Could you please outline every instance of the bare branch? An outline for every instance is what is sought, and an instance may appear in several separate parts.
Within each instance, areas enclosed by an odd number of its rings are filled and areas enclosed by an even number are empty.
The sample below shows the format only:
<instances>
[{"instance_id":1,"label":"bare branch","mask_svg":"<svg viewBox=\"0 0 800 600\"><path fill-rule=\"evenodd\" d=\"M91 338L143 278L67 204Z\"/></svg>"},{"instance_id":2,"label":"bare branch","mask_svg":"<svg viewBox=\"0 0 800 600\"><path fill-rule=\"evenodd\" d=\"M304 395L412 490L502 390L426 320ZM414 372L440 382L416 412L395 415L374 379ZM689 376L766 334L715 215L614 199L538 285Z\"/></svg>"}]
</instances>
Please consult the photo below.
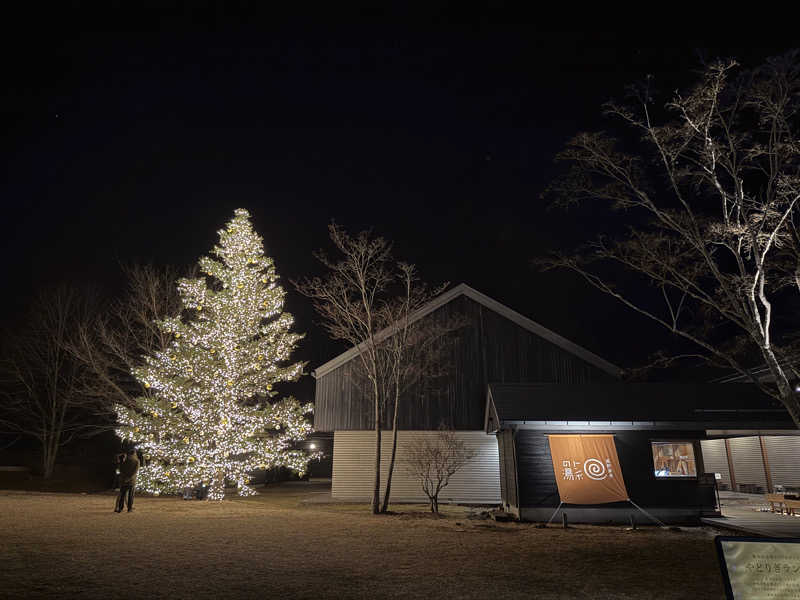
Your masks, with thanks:
<instances>
[{"instance_id":1,"label":"bare branch","mask_svg":"<svg viewBox=\"0 0 800 600\"><path fill-rule=\"evenodd\" d=\"M730 60L709 65L699 83L685 94L677 94L665 106L673 116L660 124L654 123L650 85L637 88L632 105L609 103L605 110L642 135L643 147L631 155L618 149L621 143L603 133L577 135L558 158L571 164L571 171L548 187L548 193L561 206L586 202L605 202L624 219L629 215L636 221L626 238L612 243L603 239L587 246L577 257L539 261L545 268L564 267L579 273L590 284L705 351L706 359L727 364L783 403L800 427L800 402L789 377L797 378L793 366L784 368L788 356L794 355L790 331L775 329L777 322L786 323L796 315L796 298L786 297L790 282L800 292L800 245L798 203L800 196L800 150L797 114L800 109L800 53L794 51L737 76L738 63ZM625 292L589 266L593 263L609 261L636 274L659 289L661 309L640 293ZM740 357L758 353L771 374L768 381L752 375L754 365L744 366Z\"/></svg>"}]
</instances>

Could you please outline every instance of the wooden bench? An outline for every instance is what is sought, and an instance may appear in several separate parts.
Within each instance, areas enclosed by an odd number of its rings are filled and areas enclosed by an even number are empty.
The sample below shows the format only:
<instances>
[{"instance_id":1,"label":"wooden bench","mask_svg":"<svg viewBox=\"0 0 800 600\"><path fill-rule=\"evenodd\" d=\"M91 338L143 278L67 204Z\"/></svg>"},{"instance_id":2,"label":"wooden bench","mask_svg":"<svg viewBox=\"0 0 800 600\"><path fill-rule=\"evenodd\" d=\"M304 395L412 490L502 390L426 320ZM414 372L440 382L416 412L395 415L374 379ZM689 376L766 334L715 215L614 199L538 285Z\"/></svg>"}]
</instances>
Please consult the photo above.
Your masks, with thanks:
<instances>
[{"instance_id":1,"label":"wooden bench","mask_svg":"<svg viewBox=\"0 0 800 600\"><path fill-rule=\"evenodd\" d=\"M785 499L783 494L775 493L769 493L765 495L766 501L770 503L771 512L776 513L776 504L777 504L781 514L783 514L785 503Z\"/></svg>"},{"instance_id":2,"label":"wooden bench","mask_svg":"<svg viewBox=\"0 0 800 600\"><path fill-rule=\"evenodd\" d=\"M786 507L787 511L787 514L792 515L797 515L797 510L800 509L800 499L784 499L783 503Z\"/></svg>"},{"instance_id":3,"label":"wooden bench","mask_svg":"<svg viewBox=\"0 0 800 600\"><path fill-rule=\"evenodd\" d=\"M738 488L739 492L753 494L758 494L763 492L764 488L757 484L739 483Z\"/></svg>"}]
</instances>

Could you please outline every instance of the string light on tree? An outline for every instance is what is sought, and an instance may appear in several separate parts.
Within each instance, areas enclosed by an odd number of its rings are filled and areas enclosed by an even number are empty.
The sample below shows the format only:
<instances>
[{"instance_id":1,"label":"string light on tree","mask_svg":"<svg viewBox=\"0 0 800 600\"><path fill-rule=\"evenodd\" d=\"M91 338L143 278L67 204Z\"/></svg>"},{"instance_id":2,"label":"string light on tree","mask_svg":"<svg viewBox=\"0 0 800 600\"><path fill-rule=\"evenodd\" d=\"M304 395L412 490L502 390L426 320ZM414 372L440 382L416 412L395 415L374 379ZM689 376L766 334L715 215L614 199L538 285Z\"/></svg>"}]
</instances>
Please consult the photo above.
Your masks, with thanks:
<instances>
[{"instance_id":1,"label":"string light on tree","mask_svg":"<svg viewBox=\"0 0 800 600\"><path fill-rule=\"evenodd\" d=\"M278 284L272 259L264 256L262 239L254 232L247 211L239 208L226 228L219 231L220 240L210 256L199 260L200 269L209 278L181 279L177 285L183 308L179 314L157 323L161 330L173 336L169 347L146 358L146 364L133 373L147 391L132 407L116 406L119 436L136 444L148 458L137 476L137 487L156 494L176 493L201 481L210 482L209 499L224 499L226 481L235 484L239 495L251 495L249 472L282 465L304 475L310 459L316 457L294 447L312 431L307 416L313 406L299 404L293 397L274 402L273 384L297 380L302 374L304 363L286 364L301 335L289 332L294 319L283 310L285 292Z\"/></svg>"}]
</instances>

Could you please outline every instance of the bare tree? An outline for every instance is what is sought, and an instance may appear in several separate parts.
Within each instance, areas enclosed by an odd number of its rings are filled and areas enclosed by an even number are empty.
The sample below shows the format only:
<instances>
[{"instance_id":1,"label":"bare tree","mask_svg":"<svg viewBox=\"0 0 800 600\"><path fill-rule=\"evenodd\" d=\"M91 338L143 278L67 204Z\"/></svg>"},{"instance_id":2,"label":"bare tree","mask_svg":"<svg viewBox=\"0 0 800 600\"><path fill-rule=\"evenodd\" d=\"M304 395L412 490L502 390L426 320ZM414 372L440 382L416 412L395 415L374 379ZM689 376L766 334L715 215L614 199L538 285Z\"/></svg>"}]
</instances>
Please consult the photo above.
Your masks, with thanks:
<instances>
[{"instance_id":1,"label":"bare tree","mask_svg":"<svg viewBox=\"0 0 800 600\"><path fill-rule=\"evenodd\" d=\"M394 261L391 256L391 245L382 238L373 238L368 231L352 237L335 225L330 225L331 239L344 258L336 262L319 253L318 257L329 270L328 277L294 282L297 289L312 300L332 338L345 340L360 352L353 382L373 401L376 437L375 485L373 492L373 512L386 512L390 499L392 478L396 460L398 408L402 394L421 379L434 376L436 369L441 369L442 362L433 359L437 350L437 358L441 358L442 339L454 327L453 323L428 324L423 328L412 323L412 315L447 286L431 288L421 282L413 265ZM393 402L391 419L392 447L382 505L380 501L380 466L383 413L389 402Z\"/></svg>"},{"instance_id":2,"label":"bare tree","mask_svg":"<svg viewBox=\"0 0 800 600\"><path fill-rule=\"evenodd\" d=\"M452 476L456 473L475 456L475 452L466 447L465 443L458 438L453 430L441 425L435 436L420 436L406 450L402 463L407 474L418 479L423 491L429 499L431 512L438 514L439 508L438 498L440 493L449 483Z\"/></svg>"},{"instance_id":3,"label":"bare tree","mask_svg":"<svg viewBox=\"0 0 800 600\"><path fill-rule=\"evenodd\" d=\"M109 424L103 421L106 406L81 393L85 372L69 352L79 326L90 318L90 299L75 288L65 286L41 294L32 304L29 320L17 332L7 336L2 363L2 405L0 409L0 427L6 431L32 437L41 444L43 477L48 478L52 475L59 449L77 437L95 434L107 429Z\"/></svg>"},{"instance_id":4,"label":"bare tree","mask_svg":"<svg viewBox=\"0 0 800 600\"><path fill-rule=\"evenodd\" d=\"M146 392L132 375L132 370L142 364L143 358L167 347L170 337L156 325L156 321L180 311L180 300L176 290L176 282L183 274L173 267L158 268L152 265L132 265L121 267L127 279L127 287L123 295L109 304L106 310L98 312L92 320L86 320L81 323L70 349L75 358L84 365L91 377L84 378L82 393L112 406L116 404L130 406L132 399Z\"/></svg>"},{"instance_id":5,"label":"bare tree","mask_svg":"<svg viewBox=\"0 0 800 600\"><path fill-rule=\"evenodd\" d=\"M621 120L640 140L634 153L625 150L626 145L602 133L580 133L558 157L572 165L570 173L549 188L559 203L601 202L619 210L620 222L631 226L624 239L599 239L576 254L545 261L545 267L565 267L578 273L590 284L696 346L705 360L737 371L784 405L800 427L800 402L793 383L799 377L793 362L797 352L787 325L797 314L797 293L800 289L800 146L797 139L800 102L800 54L794 52L768 60L761 67L738 74L735 61L718 62L706 68L699 83L686 94L676 94L661 113L655 103L651 79L632 90L630 104L607 103L606 113ZM657 292L657 298L645 299L640 287L632 289L615 285L596 263L608 261L634 273ZM757 376L748 357L758 356L770 373L769 381Z\"/></svg>"},{"instance_id":6,"label":"bare tree","mask_svg":"<svg viewBox=\"0 0 800 600\"><path fill-rule=\"evenodd\" d=\"M317 258L328 268L327 276L293 282L298 291L312 300L325 328L332 338L344 341L359 350L359 360L369 383L374 409L374 426L376 442L374 483L372 503L372 510L376 515L380 509L381 411L382 401L380 380L386 362L382 362L374 336L384 325L380 317L380 302L393 278L391 259L391 244L381 237L372 237L370 233L365 231L354 237L332 223L329 227L330 237L341 256L338 260L329 258L321 252L316 253Z\"/></svg>"},{"instance_id":7,"label":"bare tree","mask_svg":"<svg viewBox=\"0 0 800 600\"><path fill-rule=\"evenodd\" d=\"M387 512L390 499L392 479L396 458L398 427L398 412L402 394L422 380L436 378L446 367L444 359L446 335L463 324L455 321L429 321L424 324L412 323L412 317L416 312L447 287L447 283L433 289L421 282L413 265L400 262L397 266L397 279L402 291L382 304L380 312L381 321L387 324L388 329L379 334L378 349L384 366L382 384L384 390L383 397L392 401L392 446L381 512Z\"/></svg>"}]
</instances>

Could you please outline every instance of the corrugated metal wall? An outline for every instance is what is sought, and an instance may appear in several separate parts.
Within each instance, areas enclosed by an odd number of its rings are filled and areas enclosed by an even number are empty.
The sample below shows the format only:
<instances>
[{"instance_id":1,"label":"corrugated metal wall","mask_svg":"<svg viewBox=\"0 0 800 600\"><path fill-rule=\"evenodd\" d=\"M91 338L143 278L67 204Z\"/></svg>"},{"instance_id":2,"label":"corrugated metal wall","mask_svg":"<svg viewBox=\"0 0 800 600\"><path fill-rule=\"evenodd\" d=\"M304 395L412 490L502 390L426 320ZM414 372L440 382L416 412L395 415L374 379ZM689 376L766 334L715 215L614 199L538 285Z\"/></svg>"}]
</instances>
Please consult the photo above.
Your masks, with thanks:
<instances>
[{"instance_id":1,"label":"corrugated metal wall","mask_svg":"<svg viewBox=\"0 0 800 600\"><path fill-rule=\"evenodd\" d=\"M800 436L762 436L766 448L771 477L773 486L800 487ZM729 438L734 474L739 491L743 491L741 485L754 485L759 487L761 492L768 492L767 483L759 436L748 436L737 438ZM722 477L720 483L724 483L731 488L731 481L724 439L701 441L705 471L721 473Z\"/></svg>"},{"instance_id":2,"label":"corrugated metal wall","mask_svg":"<svg viewBox=\"0 0 800 600\"><path fill-rule=\"evenodd\" d=\"M715 472L721 474L721 480L717 483L724 484L729 489L731 489L731 481L724 439L717 439L713 440L702 440L701 444L704 469L706 473Z\"/></svg>"},{"instance_id":3,"label":"corrugated metal wall","mask_svg":"<svg viewBox=\"0 0 800 600\"><path fill-rule=\"evenodd\" d=\"M458 431L455 435L476 453L474 458L452 477L450 484L440 492L439 502L486 504L500 504L500 483L498 445L494 435L489 435L482 431ZM332 495L335 499L367 502L371 501L374 478L374 431L335 431L334 438ZM404 471L402 462L405 448L423 436L436 436L436 431L398 431L397 460L392 480L391 501L404 502L428 502L418 482ZM384 431L382 436L381 465L381 493L384 489L391 448L391 431Z\"/></svg>"},{"instance_id":4,"label":"corrugated metal wall","mask_svg":"<svg viewBox=\"0 0 800 600\"><path fill-rule=\"evenodd\" d=\"M763 492L767 492L767 484L760 444L758 436L749 436L751 437L731 438L729 441L735 477L739 491L744 491L742 486L755 485Z\"/></svg>"},{"instance_id":5,"label":"corrugated metal wall","mask_svg":"<svg viewBox=\"0 0 800 600\"><path fill-rule=\"evenodd\" d=\"M800 437L788 436L764 436L773 485L791 486L796 487L800 486Z\"/></svg>"}]
</instances>

